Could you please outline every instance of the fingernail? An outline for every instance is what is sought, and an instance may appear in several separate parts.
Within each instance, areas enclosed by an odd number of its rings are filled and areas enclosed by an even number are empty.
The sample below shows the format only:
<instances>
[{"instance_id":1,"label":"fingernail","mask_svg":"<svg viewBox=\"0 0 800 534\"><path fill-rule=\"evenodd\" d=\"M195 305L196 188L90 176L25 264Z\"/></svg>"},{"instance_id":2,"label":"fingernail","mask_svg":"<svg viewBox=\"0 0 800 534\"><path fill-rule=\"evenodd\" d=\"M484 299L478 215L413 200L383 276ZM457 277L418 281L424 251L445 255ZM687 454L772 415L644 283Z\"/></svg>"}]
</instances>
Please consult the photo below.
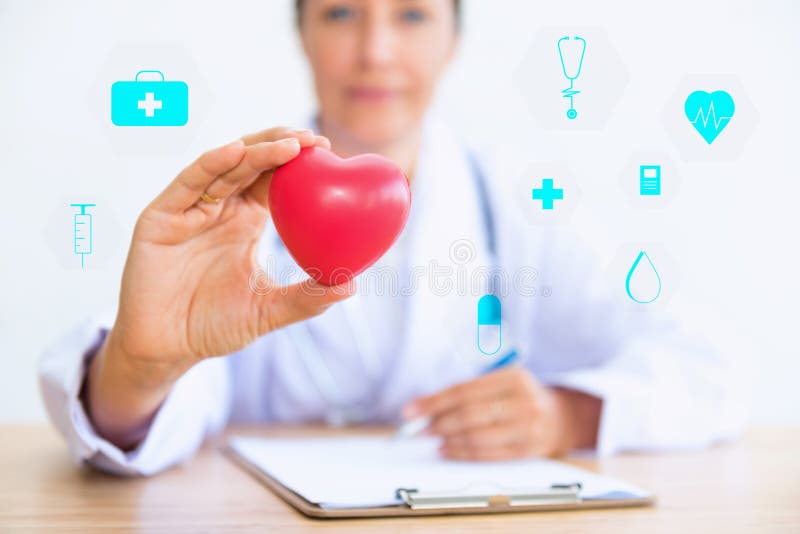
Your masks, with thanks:
<instances>
[{"instance_id":1,"label":"fingernail","mask_svg":"<svg viewBox=\"0 0 800 534\"><path fill-rule=\"evenodd\" d=\"M299 148L300 145L298 140L295 138L284 138L279 141L280 143L296 145Z\"/></svg>"}]
</instances>

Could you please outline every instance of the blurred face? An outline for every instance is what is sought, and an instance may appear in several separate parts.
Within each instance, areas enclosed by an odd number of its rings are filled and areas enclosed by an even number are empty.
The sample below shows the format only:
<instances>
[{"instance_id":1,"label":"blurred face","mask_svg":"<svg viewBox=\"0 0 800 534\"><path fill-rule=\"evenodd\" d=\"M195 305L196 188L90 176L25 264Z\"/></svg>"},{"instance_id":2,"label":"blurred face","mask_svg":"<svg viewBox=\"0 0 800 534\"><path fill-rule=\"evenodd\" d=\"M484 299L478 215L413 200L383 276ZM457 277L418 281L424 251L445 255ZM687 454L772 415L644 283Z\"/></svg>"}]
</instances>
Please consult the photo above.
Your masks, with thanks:
<instances>
[{"instance_id":1,"label":"blurred face","mask_svg":"<svg viewBox=\"0 0 800 534\"><path fill-rule=\"evenodd\" d=\"M320 117L326 128L351 137L353 142L370 147L383 146L398 140L419 126L432 98L437 81L453 55L457 39L455 14L452 0L306 0L301 15L301 39L313 72L320 108Z\"/></svg>"}]
</instances>

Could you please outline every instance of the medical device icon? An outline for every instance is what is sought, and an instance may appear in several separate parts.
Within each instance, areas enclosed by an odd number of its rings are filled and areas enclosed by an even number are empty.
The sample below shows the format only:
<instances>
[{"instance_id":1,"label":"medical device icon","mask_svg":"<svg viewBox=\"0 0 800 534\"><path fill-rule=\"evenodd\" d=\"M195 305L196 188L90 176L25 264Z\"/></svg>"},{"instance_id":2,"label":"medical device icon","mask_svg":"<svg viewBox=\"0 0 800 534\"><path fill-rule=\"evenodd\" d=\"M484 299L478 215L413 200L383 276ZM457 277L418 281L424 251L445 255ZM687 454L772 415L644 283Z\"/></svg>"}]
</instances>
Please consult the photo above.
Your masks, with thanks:
<instances>
[{"instance_id":1,"label":"medical device icon","mask_svg":"<svg viewBox=\"0 0 800 534\"><path fill-rule=\"evenodd\" d=\"M684 105L685 116L710 146L734 116L735 108L734 100L728 92L718 90L711 93L703 91L694 91L687 98Z\"/></svg>"},{"instance_id":2,"label":"medical device icon","mask_svg":"<svg viewBox=\"0 0 800 534\"><path fill-rule=\"evenodd\" d=\"M80 208L80 213L74 213L73 235L74 253L81 256L81 267L84 268L85 264L85 256L92 253L92 215L86 212L86 208L96 206L96 204L80 204L76 203L69 206Z\"/></svg>"},{"instance_id":3,"label":"medical device icon","mask_svg":"<svg viewBox=\"0 0 800 534\"><path fill-rule=\"evenodd\" d=\"M652 261L645 251L640 251L627 276L625 286L627 294L632 301L642 304L646 304L654 302L660 295L662 286L660 277ZM634 277L638 278L636 286L647 286L653 297L647 298L640 295L638 299L634 293L639 291L632 291L631 282ZM641 261L646 258L646 263Z\"/></svg>"},{"instance_id":4,"label":"medical device icon","mask_svg":"<svg viewBox=\"0 0 800 534\"><path fill-rule=\"evenodd\" d=\"M579 36L570 37L566 36L559 39L557 44L563 73L569 82L569 86L561 91L563 98L569 99L569 108L566 113L567 119L575 119L578 115L577 111L574 107L574 96L581 92L574 89L574 82L580 75L586 47L586 43L585 39Z\"/></svg>"},{"instance_id":5,"label":"medical device icon","mask_svg":"<svg viewBox=\"0 0 800 534\"><path fill-rule=\"evenodd\" d=\"M502 341L501 310L501 303L497 296L490 294L486 294L478 300L477 327L477 344L480 351L486 355L492 355L497 353L501 349Z\"/></svg>"},{"instance_id":6,"label":"medical device icon","mask_svg":"<svg viewBox=\"0 0 800 534\"><path fill-rule=\"evenodd\" d=\"M640 165L640 196L657 196L661 195L661 165Z\"/></svg>"}]
</instances>

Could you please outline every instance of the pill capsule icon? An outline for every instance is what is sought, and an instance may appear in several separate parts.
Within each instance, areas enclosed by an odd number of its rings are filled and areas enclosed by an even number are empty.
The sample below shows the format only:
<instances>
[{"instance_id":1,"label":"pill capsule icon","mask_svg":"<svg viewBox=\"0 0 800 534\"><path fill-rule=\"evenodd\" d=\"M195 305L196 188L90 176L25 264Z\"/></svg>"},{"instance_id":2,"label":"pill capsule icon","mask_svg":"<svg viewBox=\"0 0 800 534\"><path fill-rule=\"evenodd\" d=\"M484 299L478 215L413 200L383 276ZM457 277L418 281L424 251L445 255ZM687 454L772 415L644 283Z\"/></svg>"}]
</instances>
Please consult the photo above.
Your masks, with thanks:
<instances>
[{"instance_id":1,"label":"pill capsule icon","mask_svg":"<svg viewBox=\"0 0 800 534\"><path fill-rule=\"evenodd\" d=\"M494 295L488 294L480 298L478 302L477 333L477 344L480 351L486 355L491 355L495 354L500 350L502 343L501 308L501 304L499 298Z\"/></svg>"}]
</instances>

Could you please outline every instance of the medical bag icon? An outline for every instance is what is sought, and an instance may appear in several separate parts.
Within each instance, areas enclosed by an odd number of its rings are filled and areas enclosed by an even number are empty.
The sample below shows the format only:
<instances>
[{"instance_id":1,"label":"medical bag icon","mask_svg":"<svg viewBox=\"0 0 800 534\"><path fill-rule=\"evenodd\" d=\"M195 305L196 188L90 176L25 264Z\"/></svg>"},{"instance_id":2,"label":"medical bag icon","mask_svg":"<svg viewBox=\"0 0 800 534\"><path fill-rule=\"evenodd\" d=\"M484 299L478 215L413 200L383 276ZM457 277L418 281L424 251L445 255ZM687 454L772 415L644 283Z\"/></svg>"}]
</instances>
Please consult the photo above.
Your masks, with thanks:
<instances>
[{"instance_id":1,"label":"medical bag icon","mask_svg":"<svg viewBox=\"0 0 800 534\"><path fill-rule=\"evenodd\" d=\"M186 83L181 81L166 81L163 72L156 70L140 70L135 76L134 81L116 81L111 88L111 116L113 124L119 126L184 126L188 121L188 87ZM156 74L161 80L139 80L142 74Z\"/></svg>"}]
</instances>

